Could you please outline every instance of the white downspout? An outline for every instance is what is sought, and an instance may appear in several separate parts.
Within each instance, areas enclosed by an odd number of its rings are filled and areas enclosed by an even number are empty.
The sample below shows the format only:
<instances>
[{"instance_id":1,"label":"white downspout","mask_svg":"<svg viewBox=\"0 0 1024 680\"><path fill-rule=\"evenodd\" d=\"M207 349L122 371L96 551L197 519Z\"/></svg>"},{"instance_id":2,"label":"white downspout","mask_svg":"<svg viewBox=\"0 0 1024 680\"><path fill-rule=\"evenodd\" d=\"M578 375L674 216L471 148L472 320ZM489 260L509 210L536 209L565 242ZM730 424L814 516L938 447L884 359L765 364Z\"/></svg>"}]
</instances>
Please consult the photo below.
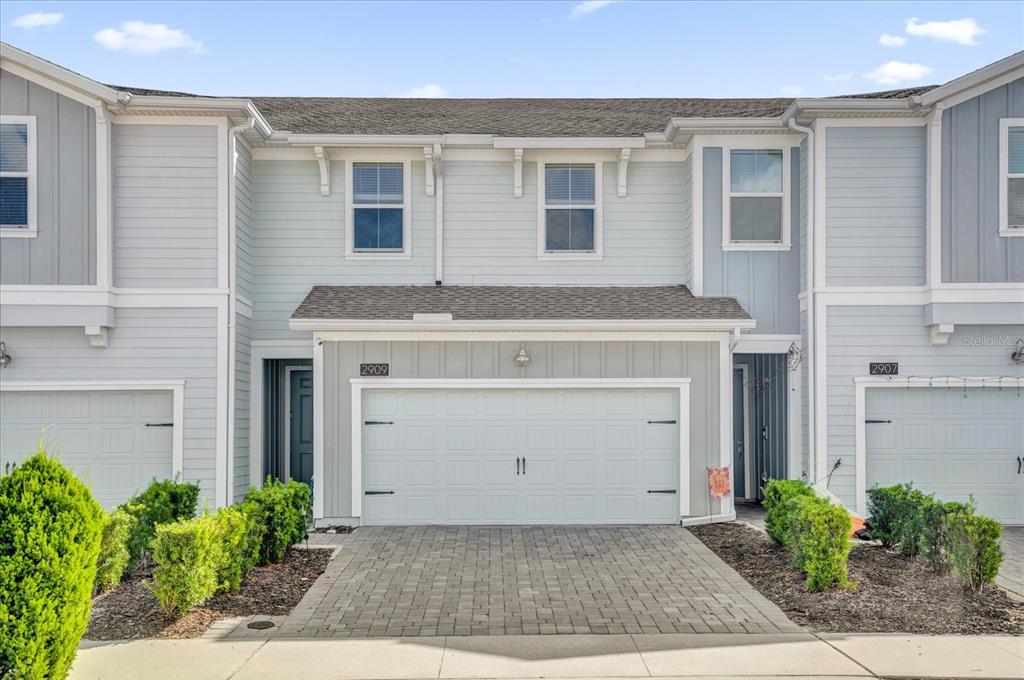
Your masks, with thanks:
<instances>
[{"instance_id":1,"label":"white downspout","mask_svg":"<svg viewBox=\"0 0 1024 680\"><path fill-rule=\"evenodd\" d=\"M795 131L805 134L807 138L807 228L806 241L803 245L806 253L806 276L805 291L807 303L807 347L802 350L807 363L808 385L807 389L808 411L808 482L813 483L817 478L815 447L815 421L816 402L815 395L815 306L814 267L814 198L815 136L813 128L798 125L794 116L788 119L788 126Z\"/></svg>"},{"instance_id":2,"label":"white downspout","mask_svg":"<svg viewBox=\"0 0 1024 680\"><path fill-rule=\"evenodd\" d=\"M443 256L444 210L444 183L442 150L440 144L434 144L433 149L433 169L435 176L435 285L442 286L444 273Z\"/></svg>"}]
</instances>

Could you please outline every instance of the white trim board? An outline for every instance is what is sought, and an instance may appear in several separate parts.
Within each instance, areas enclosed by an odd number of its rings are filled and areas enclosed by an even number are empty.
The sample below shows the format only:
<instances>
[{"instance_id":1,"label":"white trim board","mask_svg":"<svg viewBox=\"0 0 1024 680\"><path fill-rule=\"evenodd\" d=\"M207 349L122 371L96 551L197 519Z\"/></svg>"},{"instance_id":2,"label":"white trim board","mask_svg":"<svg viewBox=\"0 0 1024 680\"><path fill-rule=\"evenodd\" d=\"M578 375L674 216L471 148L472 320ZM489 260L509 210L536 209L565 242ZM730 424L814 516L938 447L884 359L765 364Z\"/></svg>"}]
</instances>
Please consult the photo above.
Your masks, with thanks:
<instances>
[{"instance_id":1,"label":"white trim board","mask_svg":"<svg viewBox=\"0 0 1024 680\"><path fill-rule=\"evenodd\" d=\"M352 517L362 517L362 405L363 391L370 389L492 389L511 390L538 389L677 389L679 393L679 517L688 515L690 507L689 489L690 483L690 378L621 379L617 378L577 379L447 379L351 378L350 382L351 396L351 503ZM315 447L314 468L323 470L322 432L319 446ZM321 361L315 365L315 384L322 384L322 346L318 344ZM315 424L322 431L322 405L315 417ZM315 518L324 516L322 510L314 513ZM314 410L320 401L314 395ZM731 365L727 370L731 382ZM315 484L315 488L323 485Z\"/></svg>"},{"instance_id":2,"label":"white trim board","mask_svg":"<svg viewBox=\"0 0 1024 680\"><path fill-rule=\"evenodd\" d=\"M0 392L37 392L100 391L167 391L172 393L173 416L172 449L172 476L183 476L184 448L184 398L185 380L151 381L143 380L77 381L19 381L5 380L0 382Z\"/></svg>"},{"instance_id":3,"label":"white trim board","mask_svg":"<svg viewBox=\"0 0 1024 680\"><path fill-rule=\"evenodd\" d=\"M374 320L352 319L290 319L289 328L295 331L312 331L321 333L340 332L345 334L358 331L411 332L433 331L438 332L460 331L465 332L509 331L514 332L547 331L601 331L605 332L622 331L644 332L665 331L732 331L736 329L753 329L757 323L752 319L725 319L717 320L695 319L686 320L670 319L606 320L600 319L560 320L556 319L494 320Z\"/></svg>"},{"instance_id":4,"label":"white trim board","mask_svg":"<svg viewBox=\"0 0 1024 680\"><path fill-rule=\"evenodd\" d=\"M721 250L726 251L789 251L792 247L792 199L792 173L791 154L792 142L780 145L765 142L762 138L740 137L722 144L722 217ZM781 241L736 241L731 238L731 201L732 197L764 197L780 199L781 219ZM733 192L731 188L731 152L735 150L782 150L782 191L778 193L771 192L761 193Z\"/></svg>"}]
</instances>

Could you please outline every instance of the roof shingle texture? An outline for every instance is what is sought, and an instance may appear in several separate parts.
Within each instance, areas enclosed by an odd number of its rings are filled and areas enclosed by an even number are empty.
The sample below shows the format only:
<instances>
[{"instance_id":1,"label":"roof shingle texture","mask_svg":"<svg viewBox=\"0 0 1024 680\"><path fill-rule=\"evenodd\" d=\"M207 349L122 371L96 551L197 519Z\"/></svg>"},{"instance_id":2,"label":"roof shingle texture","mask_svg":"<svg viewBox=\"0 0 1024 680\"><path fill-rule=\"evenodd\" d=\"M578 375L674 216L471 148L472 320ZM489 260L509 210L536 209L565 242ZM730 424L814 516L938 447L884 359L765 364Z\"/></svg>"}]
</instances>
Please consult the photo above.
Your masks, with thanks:
<instances>
[{"instance_id":1,"label":"roof shingle texture","mask_svg":"<svg viewBox=\"0 0 1024 680\"><path fill-rule=\"evenodd\" d=\"M454 320L729 320L750 318L735 299L718 297L695 297L686 286L617 287L531 286L315 286L292 315L294 319L370 320L412 320L417 313L451 313Z\"/></svg>"}]
</instances>

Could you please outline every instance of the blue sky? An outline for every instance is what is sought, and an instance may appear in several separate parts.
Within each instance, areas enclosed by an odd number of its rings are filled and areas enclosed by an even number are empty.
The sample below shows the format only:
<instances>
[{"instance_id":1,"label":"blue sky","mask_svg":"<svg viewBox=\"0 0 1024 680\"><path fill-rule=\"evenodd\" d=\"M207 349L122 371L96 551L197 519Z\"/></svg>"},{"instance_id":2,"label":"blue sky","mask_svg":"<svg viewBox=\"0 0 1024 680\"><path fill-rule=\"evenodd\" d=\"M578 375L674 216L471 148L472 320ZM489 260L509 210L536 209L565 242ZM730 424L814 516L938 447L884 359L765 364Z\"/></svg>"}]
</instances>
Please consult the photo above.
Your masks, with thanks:
<instances>
[{"instance_id":1,"label":"blue sky","mask_svg":"<svg viewBox=\"0 0 1024 680\"><path fill-rule=\"evenodd\" d=\"M572 0L567 2L354 2L342 3L264 2L154 3L129 2L0 2L0 39L103 82L222 95L526 97L677 97L822 96L944 82L1024 48L1024 2L838 3L728 3L614 2Z\"/></svg>"}]
</instances>

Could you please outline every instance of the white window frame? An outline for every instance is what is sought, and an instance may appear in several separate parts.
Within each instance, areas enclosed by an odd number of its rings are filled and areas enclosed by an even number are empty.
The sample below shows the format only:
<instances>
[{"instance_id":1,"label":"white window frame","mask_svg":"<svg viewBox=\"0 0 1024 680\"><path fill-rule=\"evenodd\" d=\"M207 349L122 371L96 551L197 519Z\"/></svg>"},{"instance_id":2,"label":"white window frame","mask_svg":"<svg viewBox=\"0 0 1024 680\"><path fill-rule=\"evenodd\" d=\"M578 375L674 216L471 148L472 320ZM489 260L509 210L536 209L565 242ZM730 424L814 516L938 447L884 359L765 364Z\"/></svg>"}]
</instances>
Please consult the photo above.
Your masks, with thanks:
<instances>
[{"instance_id":1,"label":"white window frame","mask_svg":"<svg viewBox=\"0 0 1024 680\"><path fill-rule=\"evenodd\" d=\"M778 141L745 140L722 146L723 153L722 166L723 177L722 222L722 242L721 246L723 251L788 251L792 249L791 226L791 168L790 145ZM781 197L782 242L735 241L731 237L731 201L732 197ZM732 150L781 150L783 163L782 192L731 192L731 154Z\"/></svg>"},{"instance_id":2,"label":"white window frame","mask_svg":"<svg viewBox=\"0 0 1024 680\"><path fill-rule=\"evenodd\" d=\"M537 260L575 260L590 261L603 260L603 160L598 159L589 160L561 160L538 161L537 185L538 189ZM546 217L548 208L553 209L594 209L594 251L546 251ZM562 164L590 164L594 165L595 199L593 205L546 205L546 190L545 179L547 166Z\"/></svg>"},{"instance_id":3,"label":"white window frame","mask_svg":"<svg viewBox=\"0 0 1024 680\"><path fill-rule=\"evenodd\" d=\"M1009 127L1024 127L1024 118L1001 118L1000 122L999 143L999 236L1004 237L1024 237L1024 225L1018 226L1009 226L1008 205L1008 183L1010 179L1024 179L1024 173L1009 173Z\"/></svg>"},{"instance_id":4,"label":"white window frame","mask_svg":"<svg viewBox=\"0 0 1024 680\"><path fill-rule=\"evenodd\" d=\"M23 124L27 126L28 133L27 156L27 172L0 172L1 177L27 177L27 225L23 226L4 225L0 226L0 237L25 238L34 238L38 236L37 213L37 186L38 174L37 170L36 117L24 115L0 115L0 123Z\"/></svg>"},{"instance_id":5,"label":"white window frame","mask_svg":"<svg viewBox=\"0 0 1024 680\"><path fill-rule=\"evenodd\" d=\"M345 260L407 260L412 258L412 224L411 161L403 159L358 158L345 160L345 189L346 213L345 240ZM353 165L361 163L401 163L403 167L403 204L390 204L378 206L384 208L402 208L403 225L402 232L403 250L391 252L357 251L354 245L354 212L356 207L372 207L353 203Z\"/></svg>"}]
</instances>

